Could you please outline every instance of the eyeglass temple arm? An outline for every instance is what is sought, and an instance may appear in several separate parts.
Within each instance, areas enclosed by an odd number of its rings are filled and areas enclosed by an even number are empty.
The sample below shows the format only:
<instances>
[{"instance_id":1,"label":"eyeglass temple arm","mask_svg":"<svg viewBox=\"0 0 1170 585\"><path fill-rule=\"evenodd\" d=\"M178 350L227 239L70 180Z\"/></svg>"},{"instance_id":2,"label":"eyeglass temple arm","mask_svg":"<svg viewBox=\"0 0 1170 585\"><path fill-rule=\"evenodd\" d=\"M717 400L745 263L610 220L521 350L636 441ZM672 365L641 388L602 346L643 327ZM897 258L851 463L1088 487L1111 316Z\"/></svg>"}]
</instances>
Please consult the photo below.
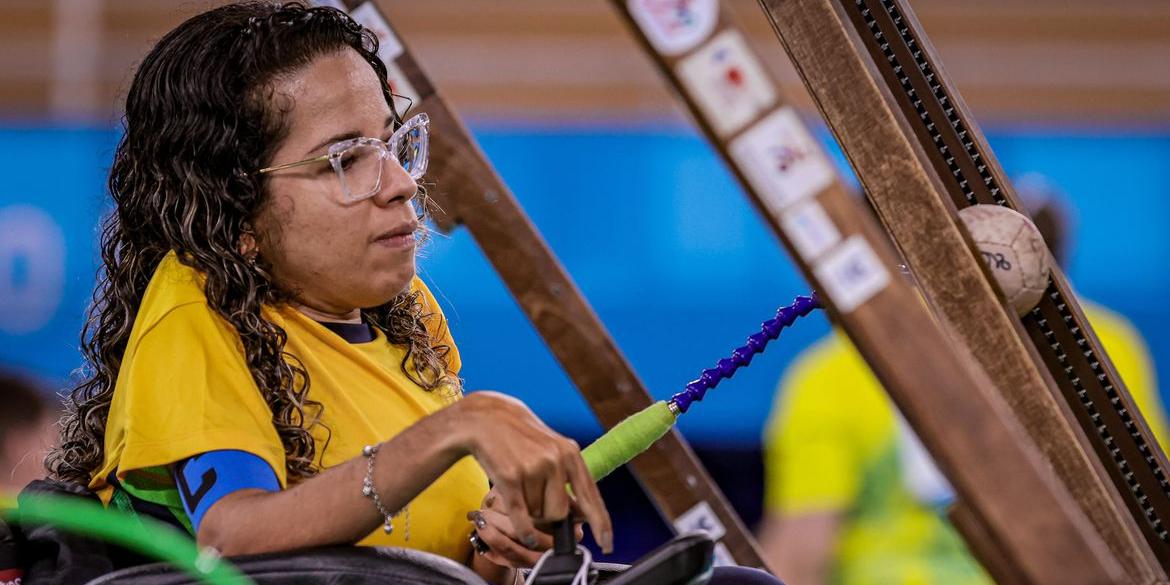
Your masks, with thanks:
<instances>
[{"instance_id":1,"label":"eyeglass temple arm","mask_svg":"<svg viewBox=\"0 0 1170 585\"><path fill-rule=\"evenodd\" d=\"M326 154L318 157L271 167L267 167L259 170L254 174L263 174L271 172L283 170L329 160L330 155Z\"/></svg>"}]
</instances>

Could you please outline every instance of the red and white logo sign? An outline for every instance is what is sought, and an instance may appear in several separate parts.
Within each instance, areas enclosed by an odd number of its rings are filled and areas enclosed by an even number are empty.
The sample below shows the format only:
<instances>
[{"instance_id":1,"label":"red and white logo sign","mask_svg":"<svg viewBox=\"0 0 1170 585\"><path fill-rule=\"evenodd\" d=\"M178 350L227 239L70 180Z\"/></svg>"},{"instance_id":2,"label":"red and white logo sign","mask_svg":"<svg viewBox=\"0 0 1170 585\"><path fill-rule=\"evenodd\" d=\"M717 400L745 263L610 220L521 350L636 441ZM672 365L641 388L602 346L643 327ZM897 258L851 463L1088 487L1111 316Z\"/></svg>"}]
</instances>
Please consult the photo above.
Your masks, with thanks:
<instances>
[{"instance_id":1,"label":"red and white logo sign","mask_svg":"<svg viewBox=\"0 0 1170 585\"><path fill-rule=\"evenodd\" d=\"M718 23L719 5L717 0L628 0L628 10L658 52L664 55L676 55L684 53L695 47L712 33Z\"/></svg>"},{"instance_id":2,"label":"red and white logo sign","mask_svg":"<svg viewBox=\"0 0 1170 585\"><path fill-rule=\"evenodd\" d=\"M415 109L419 107L421 103L421 98L415 89L410 83L404 72L392 62L386 63L387 73L387 78L393 94L404 97L408 99L411 110L410 112L400 111L407 106L406 101L396 100L395 107L400 109L399 114L408 116L413 115Z\"/></svg>"},{"instance_id":3,"label":"red and white logo sign","mask_svg":"<svg viewBox=\"0 0 1170 585\"><path fill-rule=\"evenodd\" d=\"M724 136L735 133L775 103L776 95L771 81L740 35L734 31L728 30L715 37L712 41L678 64L677 71L682 82L688 89L717 133Z\"/></svg>"},{"instance_id":4,"label":"red and white logo sign","mask_svg":"<svg viewBox=\"0 0 1170 585\"><path fill-rule=\"evenodd\" d=\"M404 52L403 46L386 21L381 15L373 2L367 2L353 10L350 14L352 18L364 27L371 30L375 34L379 41L378 55L386 66L392 64L398 56Z\"/></svg>"},{"instance_id":5,"label":"red and white logo sign","mask_svg":"<svg viewBox=\"0 0 1170 585\"><path fill-rule=\"evenodd\" d=\"M0 569L0 585L21 585L23 572L19 569Z\"/></svg>"}]
</instances>

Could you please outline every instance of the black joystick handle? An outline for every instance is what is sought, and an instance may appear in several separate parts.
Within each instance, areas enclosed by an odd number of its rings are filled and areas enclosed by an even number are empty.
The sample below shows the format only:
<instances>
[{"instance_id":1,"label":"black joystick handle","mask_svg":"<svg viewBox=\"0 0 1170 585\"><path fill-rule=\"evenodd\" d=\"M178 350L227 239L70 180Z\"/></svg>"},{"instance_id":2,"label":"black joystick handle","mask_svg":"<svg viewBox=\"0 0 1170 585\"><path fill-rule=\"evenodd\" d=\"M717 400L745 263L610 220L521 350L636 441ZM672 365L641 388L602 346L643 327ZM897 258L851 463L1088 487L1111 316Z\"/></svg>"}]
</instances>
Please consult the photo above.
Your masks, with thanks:
<instances>
[{"instance_id":1,"label":"black joystick handle","mask_svg":"<svg viewBox=\"0 0 1170 585\"><path fill-rule=\"evenodd\" d=\"M571 519L567 518L553 525L554 546L552 554L544 561L532 582L536 585L570 585L585 561L583 554L578 553L574 526Z\"/></svg>"}]
</instances>

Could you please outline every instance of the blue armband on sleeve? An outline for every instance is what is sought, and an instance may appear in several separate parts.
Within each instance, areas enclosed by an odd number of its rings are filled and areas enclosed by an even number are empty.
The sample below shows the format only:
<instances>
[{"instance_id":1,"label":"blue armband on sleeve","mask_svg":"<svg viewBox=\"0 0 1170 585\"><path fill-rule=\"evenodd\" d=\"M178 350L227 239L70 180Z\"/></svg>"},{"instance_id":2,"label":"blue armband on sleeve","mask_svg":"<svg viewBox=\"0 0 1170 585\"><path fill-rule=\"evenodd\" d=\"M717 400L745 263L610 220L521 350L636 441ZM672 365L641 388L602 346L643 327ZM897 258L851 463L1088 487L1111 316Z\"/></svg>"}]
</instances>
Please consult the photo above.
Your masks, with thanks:
<instances>
[{"instance_id":1,"label":"blue armband on sleeve","mask_svg":"<svg viewBox=\"0 0 1170 585\"><path fill-rule=\"evenodd\" d=\"M223 497L242 489L260 489L272 492L280 491L280 485L276 473L266 461L254 454L237 450L219 450L204 453L180 462L174 467L175 482L185 510L196 533L206 512Z\"/></svg>"}]
</instances>

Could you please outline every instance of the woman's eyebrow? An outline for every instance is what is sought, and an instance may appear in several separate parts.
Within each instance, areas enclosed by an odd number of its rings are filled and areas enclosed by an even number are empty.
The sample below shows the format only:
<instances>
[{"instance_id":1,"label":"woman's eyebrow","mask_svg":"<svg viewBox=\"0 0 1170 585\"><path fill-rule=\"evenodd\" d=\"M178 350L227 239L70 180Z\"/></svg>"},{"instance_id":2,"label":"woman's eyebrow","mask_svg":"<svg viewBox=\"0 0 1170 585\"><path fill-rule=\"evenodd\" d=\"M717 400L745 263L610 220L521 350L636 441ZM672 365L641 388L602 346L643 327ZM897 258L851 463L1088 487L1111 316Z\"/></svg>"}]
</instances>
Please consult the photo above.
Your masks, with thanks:
<instances>
[{"instance_id":1,"label":"woman's eyebrow","mask_svg":"<svg viewBox=\"0 0 1170 585\"><path fill-rule=\"evenodd\" d=\"M309 156L323 147L341 141L359 137L362 136L360 132L351 130L343 133L332 136L314 146L306 151L306 156ZM384 128L391 127L396 119L395 114L390 114L386 119L384 123Z\"/></svg>"}]
</instances>

